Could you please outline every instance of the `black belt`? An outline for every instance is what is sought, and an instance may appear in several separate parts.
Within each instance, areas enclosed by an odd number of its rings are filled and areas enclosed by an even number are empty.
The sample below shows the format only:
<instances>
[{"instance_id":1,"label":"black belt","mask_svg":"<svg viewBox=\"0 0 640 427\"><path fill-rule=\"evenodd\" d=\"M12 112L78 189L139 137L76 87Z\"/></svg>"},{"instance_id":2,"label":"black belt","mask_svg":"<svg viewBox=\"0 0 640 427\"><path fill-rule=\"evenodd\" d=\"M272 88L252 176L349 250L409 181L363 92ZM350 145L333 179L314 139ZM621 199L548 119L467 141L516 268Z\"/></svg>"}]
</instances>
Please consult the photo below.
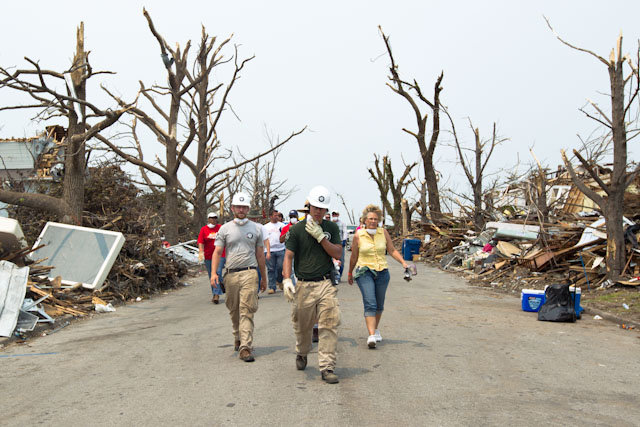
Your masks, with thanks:
<instances>
[{"instance_id":1,"label":"black belt","mask_svg":"<svg viewBox=\"0 0 640 427\"><path fill-rule=\"evenodd\" d=\"M257 270L257 267L253 266L249 267L237 268L231 269L227 269L227 273L232 273L249 270Z\"/></svg>"},{"instance_id":2,"label":"black belt","mask_svg":"<svg viewBox=\"0 0 640 427\"><path fill-rule=\"evenodd\" d=\"M330 274L327 274L322 276L311 278L306 278L298 277L298 280L302 281L311 282L316 282L326 280L330 280L331 278Z\"/></svg>"}]
</instances>

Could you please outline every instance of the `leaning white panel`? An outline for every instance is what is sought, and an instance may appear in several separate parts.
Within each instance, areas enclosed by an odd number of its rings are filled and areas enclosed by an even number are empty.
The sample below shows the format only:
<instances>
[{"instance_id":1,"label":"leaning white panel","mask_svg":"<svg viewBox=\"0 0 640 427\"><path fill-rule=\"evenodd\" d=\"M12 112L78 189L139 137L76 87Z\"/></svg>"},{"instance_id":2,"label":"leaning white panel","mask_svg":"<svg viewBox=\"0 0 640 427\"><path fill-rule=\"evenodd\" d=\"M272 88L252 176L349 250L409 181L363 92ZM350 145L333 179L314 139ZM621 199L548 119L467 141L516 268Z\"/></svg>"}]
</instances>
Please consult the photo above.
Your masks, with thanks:
<instances>
[{"instance_id":1,"label":"leaning white panel","mask_svg":"<svg viewBox=\"0 0 640 427\"><path fill-rule=\"evenodd\" d=\"M25 296L29 272L29 267L18 267L13 263L6 261L0 261L0 336L5 337L9 337L15 329L20 310Z\"/></svg>"},{"instance_id":2,"label":"leaning white panel","mask_svg":"<svg viewBox=\"0 0 640 427\"><path fill-rule=\"evenodd\" d=\"M47 273L50 279L61 276L63 285L72 285L81 282L83 287L96 290L101 288L125 240L123 233L58 223L48 222L35 243L34 248L42 245L46 245L29 255L35 260L47 258L39 264L55 267Z\"/></svg>"}]
</instances>

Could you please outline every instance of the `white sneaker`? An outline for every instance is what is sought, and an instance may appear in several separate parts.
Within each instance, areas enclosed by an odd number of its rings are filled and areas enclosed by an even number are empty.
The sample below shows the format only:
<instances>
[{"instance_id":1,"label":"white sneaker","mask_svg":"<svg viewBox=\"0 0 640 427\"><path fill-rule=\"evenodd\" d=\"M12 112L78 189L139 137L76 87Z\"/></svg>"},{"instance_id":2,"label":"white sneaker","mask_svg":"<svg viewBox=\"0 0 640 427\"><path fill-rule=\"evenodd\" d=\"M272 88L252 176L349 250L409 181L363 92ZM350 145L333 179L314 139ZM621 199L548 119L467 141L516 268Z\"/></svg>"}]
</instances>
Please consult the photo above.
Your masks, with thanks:
<instances>
[{"instance_id":1,"label":"white sneaker","mask_svg":"<svg viewBox=\"0 0 640 427\"><path fill-rule=\"evenodd\" d=\"M382 338L379 330L377 328L374 335L376 342L381 342L382 340Z\"/></svg>"},{"instance_id":2,"label":"white sneaker","mask_svg":"<svg viewBox=\"0 0 640 427\"><path fill-rule=\"evenodd\" d=\"M367 340L367 344L370 349L372 349L376 347L376 340L375 335L370 335Z\"/></svg>"}]
</instances>

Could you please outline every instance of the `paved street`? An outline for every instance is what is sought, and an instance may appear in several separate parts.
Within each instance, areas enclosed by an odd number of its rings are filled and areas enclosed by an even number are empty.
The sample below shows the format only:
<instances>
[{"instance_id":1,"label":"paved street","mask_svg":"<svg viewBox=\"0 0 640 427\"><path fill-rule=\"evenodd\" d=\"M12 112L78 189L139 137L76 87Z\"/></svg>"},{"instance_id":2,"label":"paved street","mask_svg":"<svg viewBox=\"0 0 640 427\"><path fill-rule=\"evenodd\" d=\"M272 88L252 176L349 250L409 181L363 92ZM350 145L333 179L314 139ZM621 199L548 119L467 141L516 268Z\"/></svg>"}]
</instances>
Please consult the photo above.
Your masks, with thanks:
<instances>
[{"instance_id":1,"label":"paved street","mask_svg":"<svg viewBox=\"0 0 640 427\"><path fill-rule=\"evenodd\" d=\"M295 370L294 338L289 307L281 293L261 296L255 324L255 363L241 362L233 350L230 321L225 305L212 305L206 274L191 280L191 286L76 323L54 334L7 348L0 355L0 424L9 426L42 425L71 426L104 425L284 426L299 425L339 426L372 425L452 426L465 425L537 426L542 425L609 426L640 425L640 340L637 332L626 331L609 322L592 320L589 315L572 325L536 321L536 314L521 312L519 296L504 295L471 286L454 276L419 264L419 275L410 283L403 282L400 266L390 259L392 277L381 327L383 341L376 350L368 350L359 289L344 282L338 286L342 314L337 371L341 383L332 386L321 382L315 344L306 371Z\"/></svg>"}]
</instances>

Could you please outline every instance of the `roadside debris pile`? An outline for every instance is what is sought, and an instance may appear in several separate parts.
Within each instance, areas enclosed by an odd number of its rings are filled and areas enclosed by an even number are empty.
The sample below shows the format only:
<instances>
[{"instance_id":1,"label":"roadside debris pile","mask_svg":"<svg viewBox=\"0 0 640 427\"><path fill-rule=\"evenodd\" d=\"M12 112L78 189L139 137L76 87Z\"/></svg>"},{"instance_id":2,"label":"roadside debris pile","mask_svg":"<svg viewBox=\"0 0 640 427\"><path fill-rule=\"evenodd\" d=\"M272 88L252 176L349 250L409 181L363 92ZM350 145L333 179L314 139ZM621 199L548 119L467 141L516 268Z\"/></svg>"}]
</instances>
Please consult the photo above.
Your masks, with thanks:
<instances>
[{"instance_id":1,"label":"roadside debris pile","mask_svg":"<svg viewBox=\"0 0 640 427\"><path fill-rule=\"evenodd\" d=\"M33 215L33 211L18 207L13 213L18 218L25 218L24 234L19 220L0 218L0 273L6 276L0 282L0 336L9 336L15 326L18 331L34 330L36 323L53 323L55 318L61 316L82 316L94 311L112 311L115 301L139 300L143 296L181 285L179 280L193 264L192 259L174 253L163 245L162 224L153 201L145 198L116 165L93 170L87 188L87 197L84 223L91 227L80 227L48 221L47 215ZM26 242L36 242L33 246Z\"/></svg>"},{"instance_id":2,"label":"roadside debris pile","mask_svg":"<svg viewBox=\"0 0 640 427\"><path fill-rule=\"evenodd\" d=\"M640 183L638 179L630 185L625 193L623 211L627 261L620 279L614 283L606 279L606 223L596 210L598 207L575 186L566 172L560 169L547 175L546 190L546 206L543 215L540 205L534 205L536 182L524 180L492 193L487 199L500 208L489 209L483 213L489 220L480 233L473 232L473 211L464 211L468 216L461 218L445 218L437 224L413 222L411 235L403 238L419 240L421 244L420 253L413 258L437 264L440 268L462 274L474 284L518 294L524 289L543 290L548 284L569 283L582 290L583 301L591 308L608 311L623 319L633 319L640 322L640 217ZM596 182L583 173L582 178L587 186L599 192ZM607 181L610 170L599 166L602 180Z\"/></svg>"},{"instance_id":3,"label":"roadside debris pile","mask_svg":"<svg viewBox=\"0 0 640 427\"><path fill-rule=\"evenodd\" d=\"M540 289L554 280L571 281L574 285L590 288L606 288L614 285L605 280L606 236L605 220L601 218L594 221L577 221L573 223L560 222L543 227L519 222L489 222L481 233L477 234L472 231L449 230L437 229L439 234L431 237L428 244L422 245L421 254L422 259L436 261L444 269L464 272L471 279L481 281L490 286L502 286L509 290L519 289L523 286L533 289ZM622 279L617 284L632 286L640 285L640 248L637 237L640 232L640 226L625 218L629 258ZM428 226L433 232L435 226Z\"/></svg>"}]
</instances>

